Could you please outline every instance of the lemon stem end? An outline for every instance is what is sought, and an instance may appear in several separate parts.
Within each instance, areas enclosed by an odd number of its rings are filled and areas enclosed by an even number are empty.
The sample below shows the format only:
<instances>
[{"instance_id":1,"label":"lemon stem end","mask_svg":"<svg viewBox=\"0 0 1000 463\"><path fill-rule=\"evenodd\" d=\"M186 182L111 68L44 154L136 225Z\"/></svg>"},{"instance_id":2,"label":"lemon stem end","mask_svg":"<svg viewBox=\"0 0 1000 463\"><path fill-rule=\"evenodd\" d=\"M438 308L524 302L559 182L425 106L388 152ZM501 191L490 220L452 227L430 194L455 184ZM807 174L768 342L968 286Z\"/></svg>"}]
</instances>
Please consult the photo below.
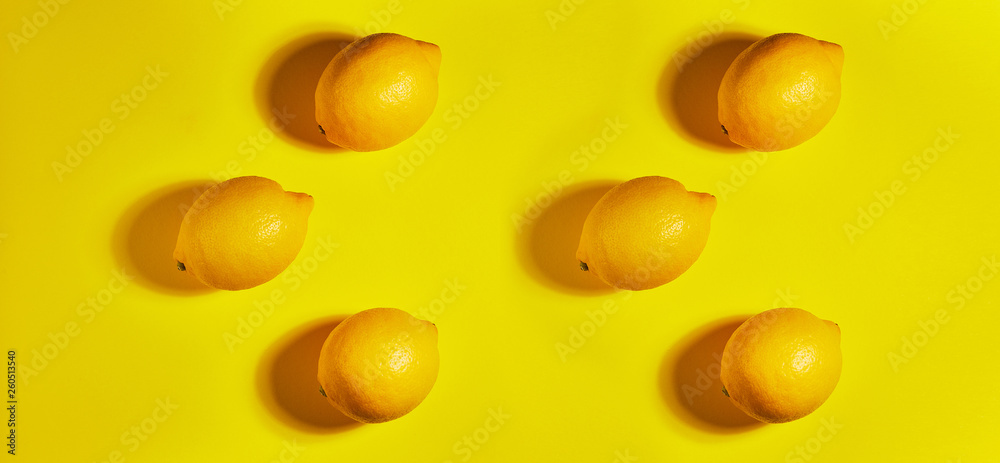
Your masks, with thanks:
<instances>
[{"instance_id":1,"label":"lemon stem end","mask_svg":"<svg viewBox=\"0 0 1000 463\"><path fill-rule=\"evenodd\" d=\"M176 266L179 271L186 271L186 268L183 262L178 261Z\"/></svg>"},{"instance_id":2,"label":"lemon stem end","mask_svg":"<svg viewBox=\"0 0 1000 463\"><path fill-rule=\"evenodd\" d=\"M727 397L731 397L730 396L728 392L724 386L723 386L722 390L723 394Z\"/></svg>"},{"instance_id":3,"label":"lemon stem end","mask_svg":"<svg viewBox=\"0 0 1000 463\"><path fill-rule=\"evenodd\" d=\"M581 261L579 266L582 271L589 271L589 269L588 265L584 262Z\"/></svg>"},{"instance_id":4,"label":"lemon stem end","mask_svg":"<svg viewBox=\"0 0 1000 463\"><path fill-rule=\"evenodd\" d=\"M325 390L321 387L319 389L320 394L324 397L327 397L327 393L326 395Z\"/></svg>"}]
</instances>

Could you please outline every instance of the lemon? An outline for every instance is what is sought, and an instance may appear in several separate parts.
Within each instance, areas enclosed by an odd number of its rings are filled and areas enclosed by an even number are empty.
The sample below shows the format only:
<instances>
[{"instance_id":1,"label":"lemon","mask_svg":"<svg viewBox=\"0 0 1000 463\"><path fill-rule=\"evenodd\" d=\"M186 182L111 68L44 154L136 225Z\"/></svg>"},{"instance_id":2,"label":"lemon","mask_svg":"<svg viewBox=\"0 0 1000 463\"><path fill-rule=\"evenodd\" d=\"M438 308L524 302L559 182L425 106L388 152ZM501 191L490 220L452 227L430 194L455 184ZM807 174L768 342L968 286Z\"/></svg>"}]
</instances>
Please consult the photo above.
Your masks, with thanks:
<instances>
[{"instance_id":1,"label":"lemon","mask_svg":"<svg viewBox=\"0 0 1000 463\"><path fill-rule=\"evenodd\" d=\"M777 151L794 147L815 136L832 118L838 107L841 96L841 74L844 58L843 47L834 43L818 40L801 34L785 33L770 36L755 42L737 56L725 73L718 92L719 118L723 130L734 143L758 151Z\"/></svg>"},{"instance_id":2,"label":"lemon","mask_svg":"<svg viewBox=\"0 0 1000 463\"><path fill-rule=\"evenodd\" d=\"M278 183L267 178L249 176L234 178L212 186L201 195L186 213L182 221L173 255L180 268L210 287L228 290L242 290L265 283L281 273L295 258L302 246L305 238L308 218L314 203L311 195L284 191Z\"/></svg>"},{"instance_id":3,"label":"lemon","mask_svg":"<svg viewBox=\"0 0 1000 463\"><path fill-rule=\"evenodd\" d=\"M749 415L763 422L780 423L799 419L811 413L826 401L838 383L842 365L840 343L841 333L838 325L828 320L823 320L804 310L795 308L779 308L763 312L748 319L734 332L725 346L721 363L721 380L725 392L736 406Z\"/></svg>"},{"instance_id":4,"label":"lemon","mask_svg":"<svg viewBox=\"0 0 1000 463\"><path fill-rule=\"evenodd\" d=\"M689 192L676 180L655 176L648 176L627 181L608 191L593 207L585 221L577 254L582 269L588 270L608 284L618 289L639 290L650 289L672 281L688 269L700 255L707 241L711 218L716 206L716 197L706 193Z\"/></svg>"},{"instance_id":5,"label":"lemon","mask_svg":"<svg viewBox=\"0 0 1000 463\"><path fill-rule=\"evenodd\" d=\"M326 67L318 83L315 94L316 106L316 120L329 142L354 151L373 151L392 147L413 135L427 120L432 113L438 97L438 73L442 53L437 45L390 33L379 33L358 39L339 52Z\"/></svg>"},{"instance_id":6,"label":"lemon","mask_svg":"<svg viewBox=\"0 0 1000 463\"><path fill-rule=\"evenodd\" d=\"M391 308L374 308L352 315L335 327L326 340L320 353L318 377L322 392L333 406L349 417L364 423L379 423L396 419L410 412L425 399L436 381L439 365L437 328L433 323L415 318L402 310Z\"/></svg>"}]
</instances>

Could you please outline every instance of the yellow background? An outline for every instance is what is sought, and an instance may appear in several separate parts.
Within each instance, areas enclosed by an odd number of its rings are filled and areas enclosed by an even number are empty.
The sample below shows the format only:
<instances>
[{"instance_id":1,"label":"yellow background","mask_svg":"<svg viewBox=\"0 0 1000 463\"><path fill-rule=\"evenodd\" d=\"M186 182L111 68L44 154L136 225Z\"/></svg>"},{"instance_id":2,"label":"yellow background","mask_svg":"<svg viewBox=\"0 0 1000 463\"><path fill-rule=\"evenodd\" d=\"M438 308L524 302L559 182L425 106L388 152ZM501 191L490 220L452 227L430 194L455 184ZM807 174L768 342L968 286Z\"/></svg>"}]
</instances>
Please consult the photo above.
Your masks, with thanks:
<instances>
[{"instance_id":1,"label":"yellow background","mask_svg":"<svg viewBox=\"0 0 1000 463\"><path fill-rule=\"evenodd\" d=\"M17 452L21 461L395 461L927 461L997 462L996 339L998 281L983 281L998 250L996 117L1000 4L992 1L854 1L808 6L792 1L629 2L552 0L527 2L247 1L102 2L68 1L51 16L35 1L6 2L0 25L0 90L2 342L24 368L18 381ZM307 240L292 270L258 288L239 292L207 291L174 270L170 255L182 204L190 204L205 180L257 174L316 197ZM370 153L338 152L316 142L309 100L316 77L341 40L374 31L394 31L442 46L439 106L421 131L395 148ZM714 89L727 63L749 40L780 32L798 32L844 45L843 98L836 116L819 135L797 148L763 157L727 146L714 127ZM720 198L707 248L689 272L664 287L629 295L607 291L577 271L573 253L585 212L611 184L643 175L664 175ZM337 318L375 306L399 307L438 323L442 367L435 388L415 412L388 424L353 426L324 407L310 372L319 344ZM828 403L806 418L782 425L753 426L719 396L712 363L736 322L777 305L794 305L840 323L845 369ZM57 175L52 163L68 164L67 145L78 146L107 118L114 128L70 171ZM895 183L906 189L879 211L877 194ZM140 90L148 66L168 74L150 90ZM272 106L296 114L288 125L271 125ZM586 322L605 306L614 310L597 329ZM411 169L402 160L422 146L429 152ZM628 126L603 142L608 119ZM125 113L121 94L146 96ZM880 215L861 228L858 207ZM933 157L917 178L913 156ZM110 281L122 269L133 278L126 286ZM225 338L239 332L247 338L230 349ZM596 148L593 158L581 158L580 145ZM571 334L580 328L590 335L582 345ZM489 420L491 411L510 416L501 424ZM33 35L21 18L43 24ZM177 404L166 416L156 400ZM557 343L580 347L560 356ZM903 337L921 346L904 352ZM528 222L519 233L515 214ZM26 37L12 46L10 33Z\"/></svg>"}]
</instances>

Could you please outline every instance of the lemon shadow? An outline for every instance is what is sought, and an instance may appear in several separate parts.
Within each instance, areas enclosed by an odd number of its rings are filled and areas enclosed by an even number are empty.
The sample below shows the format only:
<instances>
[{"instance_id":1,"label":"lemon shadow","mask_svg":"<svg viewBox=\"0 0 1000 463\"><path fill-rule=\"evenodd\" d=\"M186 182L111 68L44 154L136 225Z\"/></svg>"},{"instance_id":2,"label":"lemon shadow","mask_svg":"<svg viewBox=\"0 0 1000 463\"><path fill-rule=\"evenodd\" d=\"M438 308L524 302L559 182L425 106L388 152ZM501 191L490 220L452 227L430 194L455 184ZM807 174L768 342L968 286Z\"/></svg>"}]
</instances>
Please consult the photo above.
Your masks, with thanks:
<instances>
[{"instance_id":1,"label":"lemon shadow","mask_svg":"<svg viewBox=\"0 0 1000 463\"><path fill-rule=\"evenodd\" d=\"M139 284L164 293L178 295L197 295L215 291L190 275L177 269L177 263L173 255L180 226L186 211L204 191L216 183L209 180L176 183L153 191L130 206L118 221L112 237L112 250L119 265L136 272L136 280Z\"/></svg>"},{"instance_id":2,"label":"lemon shadow","mask_svg":"<svg viewBox=\"0 0 1000 463\"><path fill-rule=\"evenodd\" d=\"M282 422L297 430L319 434L336 433L352 429L363 424L348 417L333 407L320 393L320 385L317 378L320 352L324 342L332 330L348 316L344 315L314 321L295 330L269 347L258 367L257 386L260 397L267 409Z\"/></svg>"},{"instance_id":3,"label":"lemon shadow","mask_svg":"<svg viewBox=\"0 0 1000 463\"><path fill-rule=\"evenodd\" d=\"M259 112L265 123L282 138L297 146L319 152L338 152L346 150L329 142L321 132L315 118L315 91L319 80L326 66L338 52L357 38L351 34L330 31L310 34L293 41L276 50L263 66L255 85L256 100Z\"/></svg>"},{"instance_id":4,"label":"lemon shadow","mask_svg":"<svg viewBox=\"0 0 1000 463\"><path fill-rule=\"evenodd\" d=\"M753 315L724 318L701 327L680 341L666 353L661 364L659 378L661 395L671 410L682 419L694 427L704 431L719 434L733 434L752 430L765 424L740 411L722 391L722 384L719 378L722 354L729 337L744 321Z\"/></svg>"},{"instance_id":5,"label":"lemon shadow","mask_svg":"<svg viewBox=\"0 0 1000 463\"><path fill-rule=\"evenodd\" d=\"M524 269L538 281L556 290L572 294L595 295L612 293L614 289L590 273L580 269L580 263L576 255L584 223L590 211L601 197L620 182L608 180L601 180L568 186L549 206L541 210L541 213L521 230L519 238L520 259Z\"/></svg>"},{"instance_id":6,"label":"lemon shadow","mask_svg":"<svg viewBox=\"0 0 1000 463\"><path fill-rule=\"evenodd\" d=\"M695 43L690 42L676 51L672 58L664 66L658 85L657 93L661 111L670 124L688 141L715 151L730 153L747 152L746 148L733 143L723 131L718 119L718 91L723 77L730 64L742 51L762 37L746 33L722 33L707 47L702 48Z\"/></svg>"}]
</instances>

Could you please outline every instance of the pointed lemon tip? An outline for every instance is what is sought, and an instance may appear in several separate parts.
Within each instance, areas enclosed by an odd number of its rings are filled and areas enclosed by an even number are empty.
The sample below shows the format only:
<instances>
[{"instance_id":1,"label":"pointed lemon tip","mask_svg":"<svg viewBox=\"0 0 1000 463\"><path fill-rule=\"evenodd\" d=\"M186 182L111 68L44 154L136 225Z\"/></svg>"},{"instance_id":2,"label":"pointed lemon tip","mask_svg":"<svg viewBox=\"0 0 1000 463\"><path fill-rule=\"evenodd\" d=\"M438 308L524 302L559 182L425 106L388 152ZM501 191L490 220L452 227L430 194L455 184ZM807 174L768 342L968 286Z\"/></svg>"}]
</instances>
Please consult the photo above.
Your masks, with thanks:
<instances>
[{"instance_id":1,"label":"pointed lemon tip","mask_svg":"<svg viewBox=\"0 0 1000 463\"><path fill-rule=\"evenodd\" d=\"M426 58L435 72L439 70L441 62L441 51L438 45L428 42L417 40L418 45Z\"/></svg>"},{"instance_id":2,"label":"pointed lemon tip","mask_svg":"<svg viewBox=\"0 0 1000 463\"><path fill-rule=\"evenodd\" d=\"M820 43L827 55L834 64L838 71L842 70L844 61L844 54L843 47L838 44L821 40Z\"/></svg>"},{"instance_id":3,"label":"pointed lemon tip","mask_svg":"<svg viewBox=\"0 0 1000 463\"><path fill-rule=\"evenodd\" d=\"M310 195L305 193L291 192L287 192L293 199L297 204L308 212L312 211L314 204L314 198Z\"/></svg>"},{"instance_id":4,"label":"pointed lemon tip","mask_svg":"<svg viewBox=\"0 0 1000 463\"><path fill-rule=\"evenodd\" d=\"M701 206L703 206L708 213L714 213L717 205L717 200L715 196L708 193L698 192L689 192Z\"/></svg>"}]
</instances>

